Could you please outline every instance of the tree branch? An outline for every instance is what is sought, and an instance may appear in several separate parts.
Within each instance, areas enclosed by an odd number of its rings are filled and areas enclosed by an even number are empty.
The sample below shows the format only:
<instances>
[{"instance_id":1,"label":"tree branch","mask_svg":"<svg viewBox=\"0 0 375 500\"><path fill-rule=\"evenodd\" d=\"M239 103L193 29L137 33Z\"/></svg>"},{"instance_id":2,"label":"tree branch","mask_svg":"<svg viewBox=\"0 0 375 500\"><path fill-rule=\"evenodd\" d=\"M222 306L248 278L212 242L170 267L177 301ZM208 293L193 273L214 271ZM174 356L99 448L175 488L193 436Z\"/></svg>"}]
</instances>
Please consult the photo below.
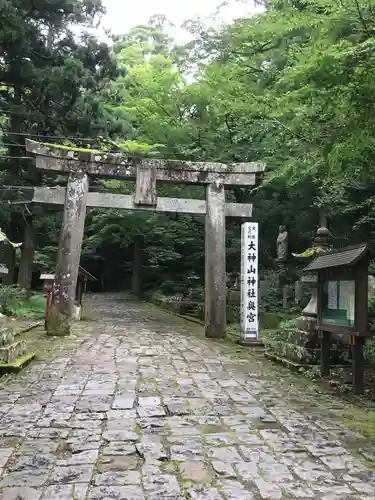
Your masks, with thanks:
<instances>
[{"instance_id":1,"label":"tree branch","mask_svg":"<svg viewBox=\"0 0 375 500\"><path fill-rule=\"evenodd\" d=\"M364 31L368 37L371 37L371 33L369 31L365 20L362 13L361 8L359 4L358 0L354 0L354 1L359 18L360 21L363 27Z\"/></svg>"},{"instance_id":2,"label":"tree branch","mask_svg":"<svg viewBox=\"0 0 375 500\"><path fill-rule=\"evenodd\" d=\"M227 113L224 118L224 121L226 125L228 131L228 135L230 144L233 144L233 132L230 126L228 119L229 115Z\"/></svg>"}]
</instances>

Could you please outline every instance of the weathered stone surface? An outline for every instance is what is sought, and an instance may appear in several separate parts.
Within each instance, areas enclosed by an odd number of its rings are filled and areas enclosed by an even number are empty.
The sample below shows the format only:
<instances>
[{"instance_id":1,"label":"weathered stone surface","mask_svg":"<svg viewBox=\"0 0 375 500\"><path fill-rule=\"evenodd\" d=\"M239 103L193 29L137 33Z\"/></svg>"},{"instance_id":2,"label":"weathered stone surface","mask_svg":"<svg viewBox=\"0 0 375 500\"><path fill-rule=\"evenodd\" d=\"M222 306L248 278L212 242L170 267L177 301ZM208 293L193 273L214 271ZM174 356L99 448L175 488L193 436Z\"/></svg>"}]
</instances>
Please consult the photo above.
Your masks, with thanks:
<instances>
[{"instance_id":1,"label":"weathered stone surface","mask_svg":"<svg viewBox=\"0 0 375 500\"><path fill-rule=\"evenodd\" d=\"M143 457L146 460L150 459L159 460L165 460L169 459L169 453L167 449L162 440L162 437L152 434L144 434L141 442L136 444L136 448L139 455Z\"/></svg>"},{"instance_id":2,"label":"weathered stone surface","mask_svg":"<svg viewBox=\"0 0 375 500\"><path fill-rule=\"evenodd\" d=\"M116 455L125 456L132 455L137 453L136 447L135 447L134 443L123 442L112 442L108 443L103 447L102 452L103 456L112 456Z\"/></svg>"},{"instance_id":3,"label":"weathered stone surface","mask_svg":"<svg viewBox=\"0 0 375 500\"><path fill-rule=\"evenodd\" d=\"M145 490L149 496L153 498L157 498L162 499L170 498L170 499L178 497L182 494L181 488L176 477L172 475L166 474L152 474L144 478L144 482Z\"/></svg>"},{"instance_id":4,"label":"weathered stone surface","mask_svg":"<svg viewBox=\"0 0 375 500\"><path fill-rule=\"evenodd\" d=\"M13 471L18 471L26 469L48 469L52 468L56 461L56 457L52 454L45 454L40 453L33 455L20 455L18 454L13 457L13 463L8 466L8 470Z\"/></svg>"},{"instance_id":5,"label":"weathered stone surface","mask_svg":"<svg viewBox=\"0 0 375 500\"><path fill-rule=\"evenodd\" d=\"M316 392L315 386L291 384L288 372L281 378L279 368L261 366L256 356L242 355L240 349L187 333L192 326L143 304L126 303L115 296L93 297L92 310L98 311L101 320L74 325L73 335L60 340L47 355L13 378L0 380L0 500L105 500L157 500L295 500L372 500L375 495L375 473L365 460L373 459L371 444L338 421L346 403Z\"/></svg>"},{"instance_id":6,"label":"weathered stone surface","mask_svg":"<svg viewBox=\"0 0 375 500\"><path fill-rule=\"evenodd\" d=\"M116 410L116 409L120 410L129 409L133 408L134 402L135 397L123 396L117 396L114 401L112 405L112 408Z\"/></svg>"},{"instance_id":7,"label":"weathered stone surface","mask_svg":"<svg viewBox=\"0 0 375 500\"><path fill-rule=\"evenodd\" d=\"M206 186L206 195L207 207L205 227L205 314L206 336L214 338L220 338L225 337L226 321L226 279L225 256L225 193L224 184L217 182Z\"/></svg>"},{"instance_id":8,"label":"weathered stone surface","mask_svg":"<svg viewBox=\"0 0 375 500\"><path fill-rule=\"evenodd\" d=\"M191 500L221 500L224 498L220 494L218 489L213 487L206 487L199 485L193 485L186 490Z\"/></svg>"},{"instance_id":9,"label":"weathered stone surface","mask_svg":"<svg viewBox=\"0 0 375 500\"><path fill-rule=\"evenodd\" d=\"M224 481L219 483L220 487L219 488L220 492L223 493L224 497L228 500L254 500L254 496L252 492L246 489L239 481L229 480L222 480Z\"/></svg>"},{"instance_id":10,"label":"weathered stone surface","mask_svg":"<svg viewBox=\"0 0 375 500\"><path fill-rule=\"evenodd\" d=\"M88 500L145 500L145 496L141 488L136 486L111 486L109 487L106 486L102 487L94 487L89 490Z\"/></svg>"},{"instance_id":11,"label":"weathered stone surface","mask_svg":"<svg viewBox=\"0 0 375 500\"><path fill-rule=\"evenodd\" d=\"M236 473L232 465L225 462L217 461L212 461L211 464L213 469L218 477L220 477L230 479L235 479L237 474Z\"/></svg>"},{"instance_id":12,"label":"weathered stone surface","mask_svg":"<svg viewBox=\"0 0 375 500\"><path fill-rule=\"evenodd\" d=\"M25 340L21 340L13 343L4 347L0 347L0 363L12 363L16 361L18 357L19 357L26 353Z\"/></svg>"},{"instance_id":13,"label":"weathered stone surface","mask_svg":"<svg viewBox=\"0 0 375 500\"><path fill-rule=\"evenodd\" d=\"M125 430L110 430L112 431L108 431L103 434L103 439L110 442L115 441L126 441L135 442L139 440L139 437L136 432Z\"/></svg>"},{"instance_id":14,"label":"weathered stone surface","mask_svg":"<svg viewBox=\"0 0 375 500\"><path fill-rule=\"evenodd\" d=\"M52 298L52 302L46 322L46 327L48 335L57 336L65 336L70 334L70 323L74 316L76 310L75 299L75 294L84 228L87 200L87 196L89 189L89 184L88 177L82 170L79 172L70 172L67 185L63 221L60 237L58 254Z\"/></svg>"},{"instance_id":15,"label":"weathered stone surface","mask_svg":"<svg viewBox=\"0 0 375 500\"><path fill-rule=\"evenodd\" d=\"M153 407L141 407L137 408L137 414L139 418L149 418L165 416L167 414L162 406L155 406Z\"/></svg>"},{"instance_id":16,"label":"weathered stone surface","mask_svg":"<svg viewBox=\"0 0 375 500\"><path fill-rule=\"evenodd\" d=\"M214 477L213 471L208 467L205 463L197 461L190 461L192 462L186 461L188 462L183 462L180 466L180 470L182 478L186 480L190 480L199 483L210 483Z\"/></svg>"},{"instance_id":17,"label":"weathered stone surface","mask_svg":"<svg viewBox=\"0 0 375 500\"><path fill-rule=\"evenodd\" d=\"M120 486L129 485L141 485L141 476L139 471L128 471L124 472L122 471L120 472L103 472L105 473L95 475L93 481L96 486L105 486L122 485Z\"/></svg>"},{"instance_id":18,"label":"weathered stone surface","mask_svg":"<svg viewBox=\"0 0 375 500\"><path fill-rule=\"evenodd\" d=\"M239 462L241 458L235 446L229 446L225 447L212 447L207 450L207 457L224 462L230 463L234 463Z\"/></svg>"},{"instance_id":19,"label":"weathered stone surface","mask_svg":"<svg viewBox=\"0 0 375 500\"><path fill-rule=\"evenodd\" d=\"M34 469L26 469L5 474L0 481L0 492L2 487L8 486L11 487L23 487L26 485L30 487L41 487L45 483L48 478L50 473L50 469Z\"/></svg>"},{"instance_id":20,"label":"weathered stone surface","mask_svg":"<svg viewBox=\"0 0 375 500\"><path fill-rule=\"evenodd\" d=\"M78 452L73 454L68 454L67 458L61 458L57 460L57 464L60 465L70 466L77 465L83 465L92 464L96 462L98 458L98 449L90 450L86 450Z\"/></svg>"},{"instance_id":21,"label":"weathered stone surface","mask_svg":"<svg viewBox=\"0 0 375 500\"><path fill-rule=\"evenodd\" d=\"M27 487L12 487L0 489L0 500L40 500L41 496L41 492L33 488ZM54 496L50 498L55 498Z\"/></svg>"},{"instance_id":22,"label":"weathered stone surface","mask_svg":"<svg viewBox=\"0 0 375 500\"><path fill-rule=\"evenodd\" d=\"M10 456L11 456L15 449L13 448L0 448L0 468L4 467L6 464Z\"/></svg>"},{"instance_id":23,"label":"weathered stone surface","mask_svg":"<svg viewBox=\"0 0 375 500\"><path fill-rule=\"evenodd\" d=\"M112 471L116 471L135 470L139 469L143 461L138 454L134 454L122 455L119 454L111 456L107 455L102 457L102 462L99 466L99 472Z\"/></svg>"},{"instance_id":24,"label":"weathered stone surface","mask_svg":"<svg viewBox=\"0 0 375 500\"><path fill-rule=\"evenodd\" d=\"M83 412L97 412L104 411L102 412L108 411L111 407L113 397L105 395L99 395L97 394L93 396L82 396L76 404L76 410Z\"/></svg>"},{"instance_id":25,"label":"weathered stone surface","mask_svg":"<svg viewBox=\"0 0 375 500\"><path fill-rule=\"evenodd\" d=\"M36 155L36 164L38 169L50 171L65 172L85 173L102 177L110 177L120 179L136 179L138 170L150 167L155 169L156 179L166 182L210 183L220 179L224 184L249 185L255 185L255 174L264 172L265 164L261 162L241 163L233 163L195 162L144 158L136 160L131 157L99 151L80 151L63 149L57 146L48 146L28 139L26 143L27 151Z\"/></svg>"},{"instance_id":26,"label":"weathered stone surface","mask_svg":"<svg viewBox=\"0 0 375 500\"><path fill-rule=\"evenodd\" d=\"M147 206L137 205L134 202L134 196L130 195L116 194L93 192L89 192L87 199L87 207L93 207L119 209L138 210L142 211L151 209ZM158 197L155 209L159 212L173 212L204 215L206 212L206 205L205 200L195 199L173 198ZM35 187L30 189L30 198L27 200L36 204L63 205L65 199L66 189L63 187ZM227 202L225 205L225 213L226 217L250 218L252 215L252 204L246 203L233 203Z\"/></svg>"},{"instance_id":27,"label":"weathered stone surface","mask_svg":"<svg viewBox=\"0 0 375 500\"><path fill-rule=\"evenodd\" d=\"M54 500L86 500L86 497L88 489L88 485L82 484L64 484L62 485L54 485L47 487L45 493L44 498Z\"/></svg>"},{"instance_id":28,"label":"weathered stone surface","mask_svg":"<svg viewBox=\"0 0 375 500\"><path fill-rule=\"evenodd\" d=\"M82 465L78 466L57 466L54 470L51 479L52 483L72 484L81 483L89 483L93 472L93 466L89 465Z\"/></svg>"}]
</instances>

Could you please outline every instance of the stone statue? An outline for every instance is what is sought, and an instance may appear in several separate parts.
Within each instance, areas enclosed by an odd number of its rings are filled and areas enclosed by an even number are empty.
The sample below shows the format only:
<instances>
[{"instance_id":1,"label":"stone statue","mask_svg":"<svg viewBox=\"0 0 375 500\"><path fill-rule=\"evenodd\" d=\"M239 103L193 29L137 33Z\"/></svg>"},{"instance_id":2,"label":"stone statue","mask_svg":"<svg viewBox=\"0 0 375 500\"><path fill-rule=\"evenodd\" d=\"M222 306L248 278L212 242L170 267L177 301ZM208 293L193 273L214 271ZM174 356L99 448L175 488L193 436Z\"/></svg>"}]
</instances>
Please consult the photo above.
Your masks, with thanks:
<instances>
[{"instance_id":1,"label":"stone statue","mask_svg":"<svg viewBox=\"0 0 375 500\"><path fill-rule=\"evenodd\" d=\"M285 227L286 226L282 225L280 226L279 227L279 234L277 240L277 260L280 261L286 261L288 258L288 232Z\"/></svg>"}]
</instances>

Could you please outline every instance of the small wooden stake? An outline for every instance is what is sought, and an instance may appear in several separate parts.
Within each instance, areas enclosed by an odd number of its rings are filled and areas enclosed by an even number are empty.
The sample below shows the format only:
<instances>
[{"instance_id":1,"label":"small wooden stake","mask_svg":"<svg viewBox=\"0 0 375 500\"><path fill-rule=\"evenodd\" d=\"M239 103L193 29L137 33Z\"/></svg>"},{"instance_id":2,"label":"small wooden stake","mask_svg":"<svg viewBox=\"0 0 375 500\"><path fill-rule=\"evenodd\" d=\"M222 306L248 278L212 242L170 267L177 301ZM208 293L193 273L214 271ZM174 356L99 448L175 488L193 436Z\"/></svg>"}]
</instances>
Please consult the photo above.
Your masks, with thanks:
<instances>
[{"instance_id":1,"label":"small wooden stake","mask_svg":"<svg viewBox=\"0 0 375 500\"><path fill-rule=\"evenodd\" d=\"M364 358L363 353L364 337L354 337L352 345L352 365L353 387L353 393L358 395L364 393Z\"/></svg>"},{"instance_id":2,"label":"small wooden stake","mask_svg":"<svg viewBox=\"0 0 375 500\"><path fill-rule=\"evenodd\" d=\"M325 377L330 375L330 357L331 337L330 332L324 331L320 331L321 347L321 377Z\"/></svg>"}]
</instances>

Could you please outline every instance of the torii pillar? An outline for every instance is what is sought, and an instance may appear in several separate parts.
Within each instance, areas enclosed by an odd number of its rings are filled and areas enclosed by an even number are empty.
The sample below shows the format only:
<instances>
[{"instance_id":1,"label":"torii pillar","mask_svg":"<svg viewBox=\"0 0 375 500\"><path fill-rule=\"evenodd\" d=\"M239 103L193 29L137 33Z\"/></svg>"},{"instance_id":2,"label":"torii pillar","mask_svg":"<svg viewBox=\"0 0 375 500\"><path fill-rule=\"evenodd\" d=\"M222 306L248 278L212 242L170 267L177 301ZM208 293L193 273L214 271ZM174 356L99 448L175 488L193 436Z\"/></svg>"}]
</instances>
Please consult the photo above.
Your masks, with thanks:
<instances>
[{"instance_id":1,"label":"torii pillar","mask_svg":"<svg viewBox=\"0 0 375 500\"><path fill-rule=\"evenodd\" d=\"M225 234L226 230L225 217L225 194L224 185L219 181L206 186L206 199L207 205L206 210L205 233L205 314L206 336L214 338L223 338L226 334L226 298L227 294L226 281L226 255Z\"/></svg>"},{"instance_id":2,"label":"torii pillar","mask_svg":"<svg viewBox=\"0 0 375 500\"><path fill-rule=\"evenodd\" d=\"M47 334L52 335L61 336L70 335L70 323L73 319L75 315L75 296L84 230L89 183L87 174L83 173L70 173L67 183L63 222L60 237L53 293L51 308L46 322Z\"/></svg>"}]
</instances>

